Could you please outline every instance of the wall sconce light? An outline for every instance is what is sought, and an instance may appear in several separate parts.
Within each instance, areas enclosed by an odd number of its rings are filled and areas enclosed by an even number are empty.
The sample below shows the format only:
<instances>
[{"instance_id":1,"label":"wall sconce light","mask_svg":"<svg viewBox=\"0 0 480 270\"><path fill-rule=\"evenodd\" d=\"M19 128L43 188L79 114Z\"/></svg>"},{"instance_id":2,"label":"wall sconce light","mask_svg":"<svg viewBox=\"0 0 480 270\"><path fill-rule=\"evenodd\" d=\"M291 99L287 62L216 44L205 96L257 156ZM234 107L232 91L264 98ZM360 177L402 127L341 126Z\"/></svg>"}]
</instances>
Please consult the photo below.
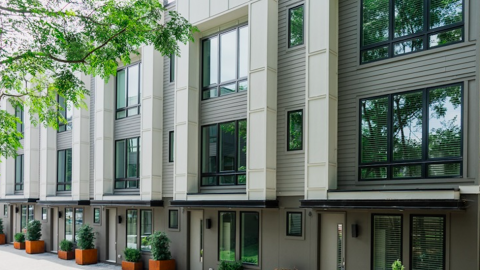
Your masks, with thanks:
<instances>
[{"instance_id":1,"label":"wall sconce light","mask_svg":"<svg viewBox=\"0 0 480 270\"><path fill-rule=\"evenodd\" d=\"M358 231L359 227L358 224L352 224L351 228L352 230L352 237L354 238L358 237Z\"/></svg>"},{"instance_id":2,"label":"wall sconce light","mask_svg":"<svg viewBox=\"0 0 480 270\"><path fill-rule=\"evenodd\" d=\"M211 219L206 219L205 221L205 225L206 229L210 229L212 225Z\"/></svg>"},{"instance_id":3,"label":"wall sconce light","mask_svg":"<svg viewBox=\"0 0 480 270\"><path fill-rule=\"evenodd\" d=\"M62 212L60 211L58 211L58 218L62 218Z\"/></svg>"},{"instance_id":4,"label":"wall sconce light","mask_svg":"<svg viewBox=\"0 0 480 270\"><path fill-rule=\"evenodd\" d=\"M15 213L18 213L19 212L19 208L17 207L15 207Z\"/></svg>"},{"instance_id":5,"label":"wall sconce light","mask_svg":"<svg viewBox=\"0 0 480 270\"><path fill-rule=\"evenodd\" d=\"M122 222L122 216L120 215L118 215L118 223L121 224Z\"/></svg>"}]
</instances>

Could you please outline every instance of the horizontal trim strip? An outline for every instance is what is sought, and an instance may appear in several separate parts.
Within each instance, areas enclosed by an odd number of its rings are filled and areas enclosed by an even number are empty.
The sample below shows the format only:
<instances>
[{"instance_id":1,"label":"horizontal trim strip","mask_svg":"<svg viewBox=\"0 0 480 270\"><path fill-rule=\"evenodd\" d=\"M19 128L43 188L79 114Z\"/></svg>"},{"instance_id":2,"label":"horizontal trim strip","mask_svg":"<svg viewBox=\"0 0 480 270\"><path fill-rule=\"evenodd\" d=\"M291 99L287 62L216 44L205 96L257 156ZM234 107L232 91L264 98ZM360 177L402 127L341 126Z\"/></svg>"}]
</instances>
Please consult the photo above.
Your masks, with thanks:
<instances>
[{"instance_id":1,"label":"horizontal trim strip","mask_svg":"<svg viewBox=\"0 0 480 270\"><path fill-rule=\"evenodd\" d=\"M89 205L96 206L142 206L157 207L161 207L165 206L163 200L158 200L142 201L138 200L126 201L114 201L96 200L92 200Z\"/></svg>"},{"instance_id":2,"label":"horizontal trim strip","mask_svg":"<svg viewBox=\"0 0 480 270\"><path fill-rule=\"evenodd\" d=\"M206 200L184 201L177 200L175 201L171 201L171 206L186 207L201 207L232 208L278 208L279 204L278 200L220 200L216 201L212 200Z\"/></svg>"},{"instance_id":3,"label":"horizontal trim strip","mask_svg":"<svg viewBox=\"0 0 480 270\"><path fill-rule=\"evenodd\" d=\"M462 200L300 200L300 208L313 208L336 209L390 209L394 210L411 209L447 210L466 210L466 202Z\"/></svg>"},{"instance_id":4,"label":"horizontal trim strip","mask_svg":"<svg viewBox=\"0 0 480 270\"><path fill-rule=\"evenodd\" d=\"M62 201L38 201L38 205L73 205L86 206L90 205L90 200L64 200Z\"/></svg>"},{"instance_id":5,"label":"horizontal trim strip","mask_svg":"<svg viewBox=\"0 0 480 270\"><path fill-rule=\"evenodd\" d=\"M14 198L8 199L10 198L4 198L6 199L0 199L0 202L15 203L38 203L36 202L40 199L36 198Z\"/></svg>"}]
</instances>

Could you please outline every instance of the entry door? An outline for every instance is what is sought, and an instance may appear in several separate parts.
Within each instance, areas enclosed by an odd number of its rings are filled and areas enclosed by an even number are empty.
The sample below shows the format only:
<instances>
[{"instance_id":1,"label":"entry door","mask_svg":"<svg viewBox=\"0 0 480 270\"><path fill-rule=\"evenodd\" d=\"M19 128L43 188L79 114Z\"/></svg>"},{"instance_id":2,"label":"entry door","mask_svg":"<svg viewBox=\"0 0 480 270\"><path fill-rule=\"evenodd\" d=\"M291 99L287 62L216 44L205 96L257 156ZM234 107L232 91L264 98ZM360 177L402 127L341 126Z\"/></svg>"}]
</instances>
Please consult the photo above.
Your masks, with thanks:
<instances>
[{"instance_id":1,"label":"entry door","mask_svg":"<svg viewBox=\"0 0 480 270\"><path fill-rule=\"evenodd\" d=\"M190 260L189 264L190 266L190 270L203 270L203 226L204 228L203 219L203 211L190 211L189 224L189 239L190 237L189 243L190 247L189 248Z\"/></svg>"},{"instance_id":2,"label":"entry door","mask_svg":"<svg viewBox=\"0 0 480 270\"><path fill-rule=\"evenodd\" d=\"M108 232L107 230L108 236L108 241L107 239L108 245L108 256L107 261L116 263L116 224L117 216L116 209L109 209L107 210L108 214L108 225L107 223Z\"/></svg>"},{"instance_id":3,"label":"entry door","mask_svg":"<svg viewBox=\"0 0 480 270\"><path fill-rule=\"evenodd\" d=\"M51 235L54 236L50 239L52 239L52 252L57 252L58 250L59 227L58 208L56 207L52 208L51 207L50 215L52 223L52 228Z\"/></svg>"},{"instance_id":4,"label":"entry door","mask_svg":"<svg viewBox=\"0 0 480 270\"><path fill-rule=\"evenodd\" d=\"M322 213L320 216L320 270L345 270L345 213Z\"/></svg>"}]
</instances>

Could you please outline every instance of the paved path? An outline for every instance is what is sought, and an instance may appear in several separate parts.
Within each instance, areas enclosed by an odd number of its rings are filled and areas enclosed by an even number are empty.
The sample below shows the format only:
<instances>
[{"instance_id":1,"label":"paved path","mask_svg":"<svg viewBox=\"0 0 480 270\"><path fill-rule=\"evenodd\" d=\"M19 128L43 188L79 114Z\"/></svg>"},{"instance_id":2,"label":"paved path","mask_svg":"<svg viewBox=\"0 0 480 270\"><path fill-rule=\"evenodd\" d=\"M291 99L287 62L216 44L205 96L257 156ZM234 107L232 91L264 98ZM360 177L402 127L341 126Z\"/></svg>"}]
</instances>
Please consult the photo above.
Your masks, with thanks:
<instances>
[{"instance_id":1,"label":"paved path","mask_svg":"<svg viewBox=\"0 0 480 270\"><path fill-rule=\"evenodd\" d=\"M121 266L99 263L94 265L82 266L76 264L74 259L69 261L58 259L57 254L50 253L36 254L26 254L25 250L18 250L14 249L12 244L8 244L6 245L0 245L0 270L72 270L80 269L87 270L99 270L103 269L114 270L120 270Z\"/></svg>"}]
</instances>

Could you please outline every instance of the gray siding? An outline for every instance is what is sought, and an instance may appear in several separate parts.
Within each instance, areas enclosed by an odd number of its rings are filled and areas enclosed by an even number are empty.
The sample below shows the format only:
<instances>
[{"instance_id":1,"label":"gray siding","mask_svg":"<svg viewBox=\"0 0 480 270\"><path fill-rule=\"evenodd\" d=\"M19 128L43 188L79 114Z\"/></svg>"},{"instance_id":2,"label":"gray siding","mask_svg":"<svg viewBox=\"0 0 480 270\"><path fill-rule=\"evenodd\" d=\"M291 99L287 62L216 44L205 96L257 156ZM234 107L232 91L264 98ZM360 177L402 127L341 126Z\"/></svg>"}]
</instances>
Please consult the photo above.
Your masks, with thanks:
<instances>
[{"instance_id":1,"label":"gray siding","mask_svg":"<svg viewBox=\"0 0 480 270\"><path fill-rule=\"evenodd\" d=\"M200 121L201 125L205 125L210 124L223 122L240 119L247 119L247 93L245 90L244 92L236 93L206 100L200 102Z\"/></svg>"},{"instance_id":2,"label":"gray siding","mask_svg":"<svg viewBox=\"0 0 480 270\"><path fill-rule=\"evenodd\" d=\"M141 129L141 115L135 115L137 116L132 116L124 118L119 120L115 120L114 134L115 140L117 140L136 137L140 137Z\"/></svg>"},{"instance_id":3,"label":"gray siding","mask_svg":"<svg viewBox=\"0 0 480 270\"><path fill-rule=\"evenodd\" d=\"M303 193L304 189L304 175L305 168L304 164L305 156L304 151L286 151L287 140L286 136L287 128L287 111L304 109L305 103L305 66L306 62L305 57L305 47L301 46L297 48L287 49L288 21L288 9L293 6L298 5L301 1L280 0L279 5L278 46L278 87L277 104L278 108L277 117L277 192L292 192Z\"/></svg>"},{"instance_id":4,"label":"gray siding","mask_svg":"<svg viewBox=\"0 0 480 270\"><path fill-rule=\"evenodd\" d=\"M95 140L95 88L95 79L92 75L91 79L90 94L90 102L89 106L90 118L90 165L89 174L90 172L89 179L90 184L89 187L89 192L90 198L94 198L94 176L95 162L94 158Z\"/></svg>"},{"instance_id":5,"label":"gray siding","mask_svg":"<svg viewBox=\"0 0 480 270\"><path fill-rule=\"evenodd\" d=\"M432 188L455 187L462 183L472 183L477 176L470 168L466 168L470 175L464 171L464 179L431 179L417 180L357 182L358 160L358 135L359 99L371 96L393 93L458 82L464 82L465 96L478 102L478 93L469 87L475 78L476 65L475 60L476 49L473 40L475 36L466 36L467 42L463 43L425 51L363 65L359 65L360 1L354 0L346 0L339 3L339 83L338 148L338 188L343 190L348 189L423 188ZM464 127L479 125L476 117L465 117ZM464 138L470 141L476 134L474 130L465 128ZM475 109L465 101L464 106L465 116L473 113ZM468 159L473 158L478 161L478 150L476 154L468 153L468 158L464 154L464 163L469 163ZM464 146L464 151L471 149L478 149L478 138L473 145ZM478 29L472 22L464 27ZM471 3L479 1L471 0Z\"/></svg>"},{"instance_id":6,"label":"gray siding","mask_svg":"<svg viewBox=\"0 0 480 270\"><path fill-rule=\"evenodd\" d=\"M72 130L68 130L70 131L66 131L57 133L57 150L67 149L72 148Z\"/></svg>"}]
</instances>

